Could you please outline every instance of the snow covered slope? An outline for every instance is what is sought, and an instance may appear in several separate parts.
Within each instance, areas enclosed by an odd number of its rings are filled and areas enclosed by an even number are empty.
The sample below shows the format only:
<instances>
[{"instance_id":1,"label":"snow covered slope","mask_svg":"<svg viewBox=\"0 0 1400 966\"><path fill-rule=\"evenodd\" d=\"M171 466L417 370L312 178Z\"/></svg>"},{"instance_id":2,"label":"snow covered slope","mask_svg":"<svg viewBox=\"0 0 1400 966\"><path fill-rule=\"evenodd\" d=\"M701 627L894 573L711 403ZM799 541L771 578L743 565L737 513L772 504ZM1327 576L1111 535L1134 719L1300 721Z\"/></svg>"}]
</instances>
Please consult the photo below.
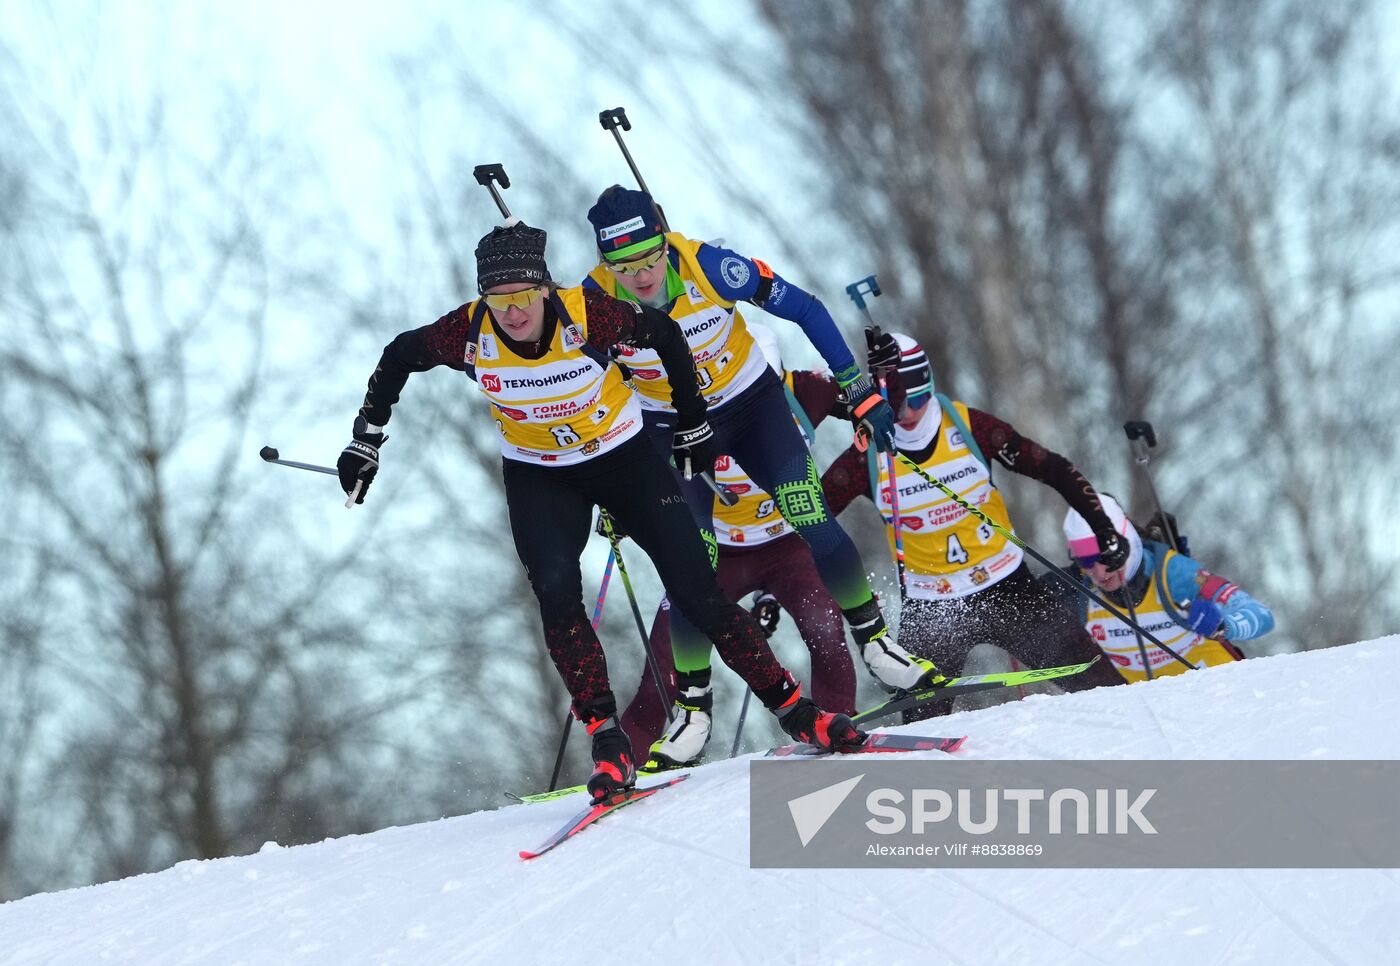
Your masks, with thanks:
<instances>
[{"instance_id":1,"label":"snow covered slope","mask_svg":"<svg viewBox=\"0 0 1400 966\"><path fill-rule=\"evenodd\" d=\"M610 818L538 861L523 864L515 853L539 842L580 806L577 799L521 806L291 849L269 847L253 856L178 865L166 872L0 905L0 964L410 964L640 961L662 963L1044 963L1279 964L1400 962L1400 871L1139 871L1067 870L754 871L747 859L747 761L738 759L698 768L688 782ZM1141 685L1027 700L920 724L908 730L971 735L961 755L973 758L1393 758L1400 754L1400 700L1391 684L1400 636L1335 649L1262 659Z\"/></svg>"}]
</instances>

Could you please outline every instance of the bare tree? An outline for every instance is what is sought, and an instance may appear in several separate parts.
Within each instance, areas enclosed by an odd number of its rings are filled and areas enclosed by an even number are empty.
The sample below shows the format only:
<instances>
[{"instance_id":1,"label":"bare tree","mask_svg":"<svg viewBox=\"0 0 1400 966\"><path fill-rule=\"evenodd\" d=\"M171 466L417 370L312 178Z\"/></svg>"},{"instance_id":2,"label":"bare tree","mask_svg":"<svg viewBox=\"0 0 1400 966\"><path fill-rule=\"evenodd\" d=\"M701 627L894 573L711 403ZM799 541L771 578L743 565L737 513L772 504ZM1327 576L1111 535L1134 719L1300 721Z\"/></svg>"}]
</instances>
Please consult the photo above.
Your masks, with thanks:
<instances>
[{"instance_id":1,"label":"bare tree","mask_svg":"<svg viewBox=\"0 0 1400 966\"><path fill-rule=\"evenodd\" d=\"M790 88L807 144L843 197L862 184L856 203L842 207L895 303L884 314L900 320L928 346L940 387L1014 422L1023 432L1064 452L1091 472L1110 464L1088 443L1109 418L1141 414L1155 400L1154 353L1161 344L1171 302L1157 251L1165 230L1149 211L1122 212L1136 161L1128 121L1131 105L1112 90L1096 43L1054 2L1022 2L975 10L956 4L823 4L819 14L774 2L759 7L783 47L786 74L768 83ZM1030 538L1049 542L1059 529L1048 524L1064 510L1044 489L1010 479L1018 525Z\"/></svg>"},{"instance_id":2,"label":"bare tree","mask_svg":"<svg viewBox=\"0 0 1400 966\"><path fill-rule=\"evenodd\" d=\"M7 410L6 474L28 512L7 537L35 588L7 629L8 688L35 677L48 688L64 727L47 736L48 759L0 769L0 788L44 768L45 786L28 798L29 856L49 868L49 885L145 871L183 856L213 857L253 849L266 839L304 840L380 825L393 796L362 780L383 749L382 722L404 704L408 685L366 687L376 669L366 617L373 618L355 564L363 537L324 551L270 491L249 430L259 416L304 406L298 382L272 360L268 324L324 295L331 230L316 209L298 203L308 170L287 146L262 132L255 94L225 89L199 105L199 116L219 119L200 132L177 123L194 91L167 89L148 96L84 73L97 61L76 50L79 74L60 84L45 71L65 58L29 63L12 50L1 51L0 169L27 172L24 206L0 219L9 264L0 282L0 370ZM63 101L58 91L86 85L110 95ZM33 707L19 703L14 728L33 728Z\"/></svg>"},{"instance_id":3,"label":"bare tree","mask_svg":"<svg viewBox=\"0 0 1400 966\"><path fill-rule=\"evenodd\" d=\"M764 95L800 141L855 242L881 270L886 317L904 318L928 346L942 387L995 412L1079 462L1097 482L1147 510L1118 427L1125 418L1152 417L1170 443L1158 472L1167 502L1197 532L1196 550L1280 609L1286 641L1348 640L1383 630L1394 617L1383 602L1397 575L1394 553L1375 537L1373 523L1392 464L1389 445L1364 459L1347 444L1356 438L1389 439L1398 400L1357 367L1396 349L1379 300L1394 282L1394 267L1380 254L1395 250L1394 93L1380 64L1375 13L1368 3L1335 10L1288 2L1250 6L1206 2L1145 8L1054 0L1018 0L997 5L833 2L798 5L761 1L756 4L781 56L760 57L699 14L686 36ZM1045 489L1010 480L1018 528L1047 545L1057 541L1061 505ZM1352 492L1333 497L1342 478Z\"/></svg>"},{"instance_id":4,"label":"bare tree","mask_svg":"<svg viewBox=\"0 0 1400 966\"><path fill-rule=\"evenodd\" d=\"M43 622L48 609L55 605L49 583L57 576L42 555L32 561L32 567L12 566L0 602L0 900L22 896L43 880L24 864L20 851L22 811L38 773L37 735L45 714L45 693L41 683L39 650L44 633ZM6 560L18 563L28 557L27 548L8 537L0 540L0 552ZM0 470L0 484L10 493L14 482ZM25 509L24 502L14 501L12 509Z\"/></svg>"},{"instance_id":5,"label":"bare tree","mask_svg":"<svg viewBox=\"0 0 1400 966\"><path fill-rule=\"evenodd\" d=\"M1334 7L1282 1L1261 6L1196 3L1164 9L1155 26L1151 75L1171 83L1185 123L1173 127L1170 150L1199 170L1202 224L1209 260L1190 281L1193 310L1209 314L1216 352L1200 353L1227 403L1220 414L1202 414L1195 442L1220 454L1197 478L1211 478L1228 466L1230 482L1206 499L1220 525L1268 536L1264 562L1279 610L1304 648L1348 641L1393 629L1397 613L1394 591L1400 568L1385 521L1395 466L1395 429L1400 393L1375 367L1400 351L1392 308L1400 279L1400 119L1383 51L1380 13L1372 3ZM1226 544L1220 555L1245 567L1242 551Z\"/></svg>"}]
</instances>

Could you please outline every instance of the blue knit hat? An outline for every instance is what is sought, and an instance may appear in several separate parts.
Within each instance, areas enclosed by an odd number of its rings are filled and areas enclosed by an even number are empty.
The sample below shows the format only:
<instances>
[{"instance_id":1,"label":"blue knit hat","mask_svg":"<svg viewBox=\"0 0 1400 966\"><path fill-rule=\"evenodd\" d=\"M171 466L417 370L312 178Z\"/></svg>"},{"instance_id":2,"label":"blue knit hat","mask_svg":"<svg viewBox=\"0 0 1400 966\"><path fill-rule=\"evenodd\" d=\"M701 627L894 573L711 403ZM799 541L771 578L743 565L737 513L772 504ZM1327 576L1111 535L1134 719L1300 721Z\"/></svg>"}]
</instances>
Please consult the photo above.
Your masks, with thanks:
<instances>
[{"instance_id":1,"label":"blue knit hat","mask_svg":"<svg viewBox=\"0 0 1400 966\"><path fill-rule=\"evenodd\" d=\"M656 207L649 193L614 185L603 192L587 216L593 228L599 251L608 260L625 258L658 242L664 230Z\"/></svg>"}]
</instances>

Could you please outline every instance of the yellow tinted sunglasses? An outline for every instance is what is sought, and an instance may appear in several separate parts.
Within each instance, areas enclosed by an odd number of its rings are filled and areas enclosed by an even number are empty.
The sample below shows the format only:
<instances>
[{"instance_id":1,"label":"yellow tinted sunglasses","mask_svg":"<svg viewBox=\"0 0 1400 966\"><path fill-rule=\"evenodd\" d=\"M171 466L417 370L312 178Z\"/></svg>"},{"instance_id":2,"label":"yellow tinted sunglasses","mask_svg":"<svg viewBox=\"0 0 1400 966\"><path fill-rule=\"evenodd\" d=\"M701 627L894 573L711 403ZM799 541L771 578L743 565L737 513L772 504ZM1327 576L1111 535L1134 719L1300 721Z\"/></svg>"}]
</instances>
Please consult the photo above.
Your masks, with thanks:
<instances>
[{"instance_id":1,"label":"yellow tinted sunglasses","mask_svg":"<svg viewBox=\"0 0 1400 966\"><path fill-rule=\"evenodd\" d=\"M627 276L634 276L658 264L665 257L667 247L663 245L649 254L632 260L615 262L609 261L605 263L609 268Z\"/></svg>"},{"instance_id":2,"label":"yellow tinted sunglasses","mask_svg":"<svg viewBox=\"0 0 1400 966\"><path fill-rule=\"evenodd\" d=\"M483 299L491 309L503 312L513 306L523 309L527 308L545 294L545 289L539 286L517 292L502 294L483 294Z\"/></svg>"}]
</instances>

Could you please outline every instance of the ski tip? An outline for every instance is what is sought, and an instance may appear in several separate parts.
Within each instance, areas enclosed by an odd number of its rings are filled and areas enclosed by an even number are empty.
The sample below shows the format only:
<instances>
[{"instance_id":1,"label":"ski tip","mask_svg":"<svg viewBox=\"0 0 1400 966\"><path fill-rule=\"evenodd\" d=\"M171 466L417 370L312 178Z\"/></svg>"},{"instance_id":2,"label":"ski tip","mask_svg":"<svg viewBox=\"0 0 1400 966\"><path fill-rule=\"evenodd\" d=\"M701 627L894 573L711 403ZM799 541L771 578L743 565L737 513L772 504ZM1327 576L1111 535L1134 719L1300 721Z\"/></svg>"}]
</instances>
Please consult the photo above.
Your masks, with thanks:
<instances>
[{"instance_id":1,"label":"ski tip","mask_svg":"<svg viewBox=\"0 0 1400 966\"><path fill-rule=\"evenodd\" d=\"M518 851L519 859L528 861L529 860L538 857L541 853L524 850Z\"/></svg>"},{"instance_id":2,"label":"ski tip","mask_svg":"<svg viewBox=\"0 0 1400 966\"><path fill-rule=\"evenodd\" d=\"M957 738L941 750L945 753L952 754L960 750L969 736L964 735Z\"/></svg>"}]
</instances>

